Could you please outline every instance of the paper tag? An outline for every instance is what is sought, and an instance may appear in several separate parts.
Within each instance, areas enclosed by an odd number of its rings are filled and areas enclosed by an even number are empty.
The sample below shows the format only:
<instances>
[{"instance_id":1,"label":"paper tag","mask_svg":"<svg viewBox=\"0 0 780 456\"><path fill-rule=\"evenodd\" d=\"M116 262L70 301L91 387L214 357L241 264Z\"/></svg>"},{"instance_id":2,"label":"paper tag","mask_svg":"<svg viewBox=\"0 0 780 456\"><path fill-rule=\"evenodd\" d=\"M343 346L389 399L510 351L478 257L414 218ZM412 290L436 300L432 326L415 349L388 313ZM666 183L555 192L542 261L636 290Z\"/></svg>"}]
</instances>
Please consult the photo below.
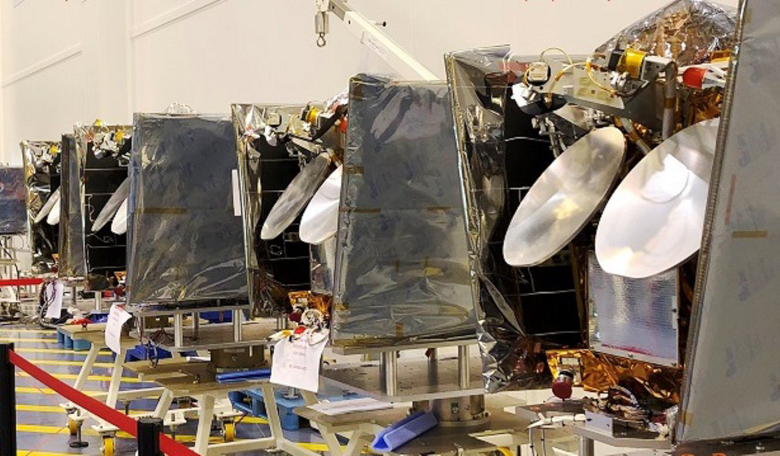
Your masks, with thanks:
<instances>
[{"instance_id":1,"label":"paper tag","mask_svg":"<svg viewBox=\"0 0 780 456\"><path fill-rule=\"evenodd\" d=\"M284 338L275 345L270 382L280 385L297 388L317 393L319 385L319 374L321 357L328 340L327 332L308 334L297 339Z\"/></svg>"},{"instance_id":2,"label":"paper tag","mask_svg":"<svg viewBox=\"0 0 780 456\"><path fill-rule=\"evenodd\" d=\"M119 353L121 350L121 343L122 327L132 316L131 314L125 311L123 306L114 304L111 307L108 317L105 333L105 344L115 353Z\"/></svg>"},{"instance_id":3,"label":"paper tag","mask_svg":"<svg viewBox=\"0 0 780 456\"><path fill-rule=\"evenodd\" d=\"M242 215L241 204L241 199L239 180L238 170L233 168L232 173L233 204L234 216L238 217Z\"/></svg>"},{"instance_id":4,"label":"paper tag","mask_svg":"<svg viewBox=\"0 0 780 456\"><path fill-rule=\"evenodd\" d=\"M62 307L64 291L64 283L57 281L48 284L46 288L46 295L49 302L49 306L45 315L45 318L52 319L59 319L61 316Z\"/></svg>"}]
</instances>

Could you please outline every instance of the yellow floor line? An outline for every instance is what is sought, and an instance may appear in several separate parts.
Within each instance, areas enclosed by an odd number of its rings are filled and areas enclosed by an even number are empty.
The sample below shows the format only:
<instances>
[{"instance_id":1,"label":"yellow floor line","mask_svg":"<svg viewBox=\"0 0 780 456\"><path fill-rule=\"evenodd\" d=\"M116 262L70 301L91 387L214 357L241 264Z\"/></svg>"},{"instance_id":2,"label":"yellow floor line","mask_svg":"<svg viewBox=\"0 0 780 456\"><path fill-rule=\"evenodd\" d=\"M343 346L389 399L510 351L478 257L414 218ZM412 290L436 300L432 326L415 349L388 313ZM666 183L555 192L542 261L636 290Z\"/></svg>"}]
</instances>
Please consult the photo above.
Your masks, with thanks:
<instances>
[{"instance_id":1,"label":"yellow floor line","mask_svg":"<svg viewBox=\"0 0 780 456\"><path fill-rule=\"evenodd\" d=\"M11 337L0 337L0 342L13 343L44 343L57 344L57 338L33 338Z\"/></svg>"},{"instance_id":2,"label":"yellow floor line","mask_svg":"<svg viewBox=\"0 0 780 456\"><path fill-rule=\"evenodd\" d=\"M49 373L54 377L61 380L76 380L79 374L71 374L53 373ZM91 375L86 379L89 381L110 381L112 376L101 375ZM121 377L122 383L139 383L142 381L137 378L127 377ZM32 376L25 372L17 372L15 376L19 377L32 378Z\"/></svg>"},{"instance_id":3,"label":"yellow floor line","mask_svg":"<svg viewBox=\"0 0 780 456\"><path fill-rule=\"evenodd\" d=\"M17 412L30 412L53 413L63 413L64 409L58 406L23 404L17 404L16 407ZM266 424L269 422L265 419L260 417L246 417L241 419L240 423L245 424ZM147 411L131 410L130 416L147 415L153 412L151 410Z\"/></svg>"},{"instance_id":4,"label":"yellow floor line","mask_svg":"<svg viewBox=\"0 0 780 456\"><path fill-rule=\"evenodd\" d=\"M17 432L26 432L40 434L48 434L69 435L69 430L66 426L36 425L17 424ZM100 434L94 430L88 425L82 425L82 436L99 436ZM195 441L195 436L191 435L177 434L176 439L177 442L186 443ZM122 431L116 432L116 437L123 439L134 439L134 437ZM216 436L212 436L209 441L212 443L220 443L224 441L222 437ZM235 439L237 441L246 439Z\"/></svg>"},{"instance_id":5,"label":"yellow floor line","mask_svg":"<svg viewBox=\"0 0 780 456\"><path fill-rule=\"evenodd\" d=\"M64 366L71 366L80 367L84 365L84 361L69 361L55 360L35 358L30 360L37 365ZM112 368L114 363L101 362L96 362L94 365L95 368Z\"/></svg>"},{"instance_id":6,"label":"yellow floor line","mask_svg":"<svg viewBox=\"0 0 780 456\"><path fill-rule=\"evenodd\" d=\"M62 453L44 452L32 450L17 450L17 456L72 456L79 453Z\"/></svg>"},{"instance_id":7,"label":"yellow floor line","mask_svg":"<svg viewBox=\"0 0 780 456\"><path fill-rule=\"evenodd\" d=\"M56 335L56 330L49 330L27 329L0 329L0 334L28 333L29 334L39 334Z\"/></svg>"},{"instance_id":8,"label":"yellow floor line","mask_svg":"<svg viewBox=\"0 0 780 456\"><path fill-rule=\"evenodd\" d=\"M81 351L75 351L71 349L64 349L42 348L28 348L25 347L21 348L15 348L16 353L34 353L57 354L65 354L82 356L86 357L88 352L87 350ZM101 350L98 355L111 355L111 351L107 350Z\"/></svg>"},{"instance_id":9,"label":"yellow floor line","mask_svg":"<svg viewBox=\"0 0 780 456\"><path fill-rule=\"evenodd\" d=\"M58 395L60 394L49 388L25 387L16 387L15 390L16 393L41 394L48 395ZM88 396L94 396L100 394L105 394L105 392L97 391L84 391L80 391Z\"/></svg>"},{"instance_id":10,"label":"yellow floor line","mask_svg":"<svg viewBox=\"0 0 780 456\"><path fill-rule=\"evenodd\" d=\"M20 404L16 404L16 412L33 412L56 413L64 413L64 409L58 406L34 405Z\"/></svg>"},{"instance_id":11,"label":"yellow floor line","mask_svg":"<svg viewBox=\"0 0 780 456\"><path fill-rule=\"evenodd\" d=\"M323 443L319 443L297 442L297 446L311 451L320 452L324 452L328 451L327 445ZM346 446L341 445L342 450L346 450Z\"/></svg>"}]
</instances>

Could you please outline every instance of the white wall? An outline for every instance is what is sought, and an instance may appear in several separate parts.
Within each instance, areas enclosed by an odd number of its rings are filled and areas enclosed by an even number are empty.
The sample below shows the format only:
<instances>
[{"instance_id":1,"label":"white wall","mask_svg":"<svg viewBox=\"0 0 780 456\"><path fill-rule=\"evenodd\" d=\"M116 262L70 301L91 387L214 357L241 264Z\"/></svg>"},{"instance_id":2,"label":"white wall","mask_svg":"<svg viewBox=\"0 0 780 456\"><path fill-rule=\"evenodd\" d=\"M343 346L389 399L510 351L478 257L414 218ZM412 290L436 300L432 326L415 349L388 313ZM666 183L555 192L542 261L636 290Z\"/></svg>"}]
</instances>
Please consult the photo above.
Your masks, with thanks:
<instances>
[{"instance_id":1,"label":"white wall","mask_svg":"<svg viewBox=\"0 0 780 456\"><path fill-rule=\"evenodd\" d=\"M200 112L228 112L232 102L301 102L328 97L346 87L350 75L362 71L390 72L389 68L363 47L333 18L326 48L317 48L313 30L314 0L23 0L4 0L0 9L0 72L2 81L0 123L0 162L20 163L18 144L22 139L56 139L78 121L88 123L99 117L108 122L131 122L133 111L157 111L175 101L189 104ZM550 46L561 46L573 53L588 53L610 36L639 17L669 2L665 0L353 0L349 3L372 19L388 21L387 33L437 74L444 77L442 54L448 51L471 47L510 43L517 54L531 54ZM738 0L724 0L734 7Z\"/></svg>"}]
</instances>

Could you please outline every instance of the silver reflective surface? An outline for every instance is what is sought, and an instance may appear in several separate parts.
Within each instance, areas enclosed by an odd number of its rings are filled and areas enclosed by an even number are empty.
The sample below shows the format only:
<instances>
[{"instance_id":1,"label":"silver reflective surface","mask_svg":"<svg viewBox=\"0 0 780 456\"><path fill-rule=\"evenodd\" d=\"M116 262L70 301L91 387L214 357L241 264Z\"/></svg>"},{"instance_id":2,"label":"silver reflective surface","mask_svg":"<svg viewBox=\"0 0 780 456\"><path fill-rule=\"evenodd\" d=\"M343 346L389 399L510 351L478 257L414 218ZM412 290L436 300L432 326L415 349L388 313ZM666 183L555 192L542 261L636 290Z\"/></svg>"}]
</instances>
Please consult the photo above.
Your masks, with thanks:
<instances>
[{"instance_id":1,"label":"silver reflective surface","mask_svg":"<svg viewBox=\"0 0 780 456\"><path fill-rule=\"evenodd\" d=\"M505 233L519 198L552 162L549 139L540 136L530 117L524 114L510 97L512 86L520 76L509 70L523 64L513 59L508 46L501 46L454 52L444 56L452 100L459 153L459 170L461 174L461 191L466 207L470 276L477 317L477 336L483 363L483 378L488 392L512 389L525 389L549 385L551 378L544 368L546 359L545 350L584 344L585 314L576 297L570 255L562 255L563 262L556 266L513 268L504 261L502 251Z\"/></svg>"},{"instance_id":2,"label":"silver reflective surface","mask_svg":"<svg viewBox=\"0 0 780 456\"><path fill-rule=\"evenodd\" d=\"M233 104L232 117L238 150L239 178L249 292L255 315L276 316L290 312L290 301L287 292L304 290L321 291L315 284L313 267L317 269L316 277L324 277L325 268L313 258L319 247L311 247L312 259L310 263L310 247L298 238L298 225L295 221L274 239L266 240L261 239L262 227L271 209L290 184L301 173L301 165L305 164L306 152L294 142L269 139L264 133L273 125L280 131L295 135L307 135L301 115L304 105L281 105Z\"/></svg>"},{"instance_id":3,"label":"silver reflective surface","mask_svg":"<svg viewBox=\"0 0 780 456\"><path fill-rule=\"evenodd\" d=\"M712 51L731 49L735 42L734 31L736 27L736 10L732 7L706 0L675 0L640 19L617 34L597 49L596 52L610 53L617 48L623 49L630 48L643 50L651 54L674 59L680 67L699 63L708 60Z\"/></svg>"},{"instance_id":4,"label":"silver reflective surface","mask_svg":"<svg viewBox=\"0 0 780 456\"><path fill-rule=\"evenodd\" d=\"M128 200L126 197L121 203L112 221L111 228L112 232L119 235L127 233L128 211Z\"/></svg>"},{"instance_id":5,"label":"silver reflective surface","mask_svg":"<svg viewBox=\"0 0 780 456\"><path fill-rule=\"evenodd\" d=\"M331 339L334 345L404 344L417 340L451 339L457 337L475 337L476 319L469 267L469 255L460 182L458 157L448 87L443 83L415 83L397 82L368 75L358 75L350 81L349 120L339 216Z\"/></svg>"},{"instance_id":6,"label":"silver reflective surface","mask_svg":"<svg viewBox=\"0 0 780 456\"><path fill-rule=\"evenodd\" d=\"M48 198L43 206L35 217L34 219L34 223L38 223L44 220L56 205L59 212L60 188L57 188Z\"/></svg>"},{"instance_id":7,"label":"silver reflective surface","mask_svg":"<svg viewBox=\"0 0 780 456\"><path fill-rule=\"evenodd\" d=\"M58 274L61 279L84 279L87 274L87 270L85 254L85 239L82 203L83 197L83 185L80 175L79 157L76 134L64 134L62 138L61 169L61 186L59 236L59 251ZM75 132L78 133L83 130L74 127Z\"/></svg>"},{"instance_id":8,"label":"silver reflective surface","mask_svg":"<svg viewBox=\"0 0 780 456\"><path fill-rule=\"evenodd\" d=\"M238 165L235 136L232 123L227 117L136 113L134 121L135 133L133 139L129 173L132 184L128 201L127 300L134 303L174 302L243 299L248 298L242 220L233 210L233 174Z\"/></svg>"},{"instance_id":9,"label":"silver reflective surface","mask_svg":"<svg viewBox=\"0 0 780 456\"><path fill-rule=\"evenodd\" d=\"M741 4L737 57L732 60L715 157L693 304L693 312L676 439L683 443L714 439L719 442L756 437L761 434L777 435L780 407L780 359L778 355L780 310L777 299L780 294L780 206L777 201L780 190L780 106L780 38L780 2L745 0ZM761 452L755 439L745 453Z\"/></svg>"},{"instance_id":10,"label":"silver reflective surface","mask_svg":"<svg viewBox=\"0 0 780 456\"><path fill-rule=\"evenodd\" d=\"M19 234L27 232L27 226L28 218L25 200L25 186L24 169L20 167L2 167L0 170L0 234Z\"/></svg>"},{"instance_id":11,"label":"silver reflective surface","mask_svg":"<svg viewBox=\"0 0 780 456\"><path fill-rule=\"evenodd\" d=\"M120 206L126 200L129 193L130 183L129 178L126 178L109 199L103 207L92 226L92 232L97 232L113 218Z\"/></svg>"},{"instance_id":12,"label":"silver reflective surface","mask_svg":"<svg viewBox=\"0 0 780 456\"><path fill-rule=\"evenodd\" d=\"M326 177L331 161L329 154L324 153L317 156L301 170L300 174L293 180L271 210L262 226L261 239L266 240L275 238L294 222Z\"/></svg>"},{"instance_id":13,"label":"silver reflective surface","mask_svg":"<svg viewBox=\"0 0 780 456\"><path fill-rule=\"evenodd\" d=\"M51 210L46 218L46 223L53 226L59 224L60 220L61 212L61 208L59 204L57 204ZM57 199L59 202L59 197Z\"/></svg>"},{"instance_id":14,"label":"silver reflective surface","mask_svg":"<svg viewBox=\"0 0 780 456\"><path fill-rule=\"evenodd\" d=\"M338 217L343 169L343 165L339 165L323 183L312 198L301 218L300 231L300 239L311 244L319 245L336 234L338 227Z\"/></svg>"},{"instance_id":15,"label":"silver reflective surface","mask_svg":"<svg viewBox=\"0 0 780 456\"><path fill-rule=\"evenodd\" d=\"M29 243L32 257L31 268L33 273L45 273L50 271L54 265L54 256L58 251L58 228L54 228L41 222L45 216L38 218L38 214L51 197L53 191L59 191L59 178L60 142L38 141L24 141L20 143L25 173L26 199L29 229Z\"/></svg>"},{"instance_id":16,"label":"silver reflective surface","mask_svg":"<svg viewBox=\"0 0 780 456\"><path fill-rule=\"evenodd\" d=\"M618 356L669 366L678 366L680 361L678 351L678 273L676 269L644 279L634 279L608 274L600 266L592 252L588 259L589 344L593 350Z\"/></svg>"},{"instance_id":17,"label":"silver reflective surface","mask_svg":"<svg viewBox=\"0 0 780 456\"><path fill-rule=\"evenodd\" d=\"M600 266L609 273L634 278L650 277L675 267L691 257L700 248L713 157L718 129L718 119L698 123L675 134L652 151L637 164L620 184L605 206L597 231L595 247Z\"/></svg>"},{"instance_id":18,"label":"silver reflective surface","mask_svg":"<svg viewBox=\"0 0 780 456\"><path fill-rule=\"evenodd\" d=\"M515 266L530 266L539 264L549 259L569 243L581 230L600 206L618 175L625 153L625 140L621 131L614 127L607 127L589 133L563 152L544 172L522 200L510 223L503 245L503 253L506 263Z\"/></svg>"}]
</instances>

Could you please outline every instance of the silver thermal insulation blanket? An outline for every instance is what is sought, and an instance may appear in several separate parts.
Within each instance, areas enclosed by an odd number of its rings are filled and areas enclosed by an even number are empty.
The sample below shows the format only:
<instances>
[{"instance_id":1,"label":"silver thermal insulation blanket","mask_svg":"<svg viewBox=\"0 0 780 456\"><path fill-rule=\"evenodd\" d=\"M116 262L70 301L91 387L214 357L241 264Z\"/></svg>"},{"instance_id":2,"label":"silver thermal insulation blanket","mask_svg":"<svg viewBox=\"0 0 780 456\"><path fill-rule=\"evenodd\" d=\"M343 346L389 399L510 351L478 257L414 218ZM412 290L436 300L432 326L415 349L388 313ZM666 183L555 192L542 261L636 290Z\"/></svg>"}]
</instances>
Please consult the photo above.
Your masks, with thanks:
<instances>
[{"instance_id":1,"label":"silver thermal insulation blanket","mask_svg":"<svg viewBox=\"0 0 780 456\"><path fill-rule=\"evenodd\" d=\"M332 343L338 345L402 344L425 340L475 337L476 318L461 190L460 165L454 131L449 91L445 83L405 83L367 75L359 75L350 80L349 119L340 206L332 318Z\"/></svg>"},{"instance_id":2,"label":"silver thermal insulation blanket","mask_svg":"<svg viewBox=\"0 0 780 456\"><path fill-rule=\"evenodd\" d=\"M129 173L131 184L128 207L128 300L133 303L177 303L208 300L242 300L247 298L247 285L242 218L234 194L234 174L237 170L236 143L232 122L226 117L214 116L174 115L137 113L134 119L134 131Z\"/></svg>"}]
</instances>

